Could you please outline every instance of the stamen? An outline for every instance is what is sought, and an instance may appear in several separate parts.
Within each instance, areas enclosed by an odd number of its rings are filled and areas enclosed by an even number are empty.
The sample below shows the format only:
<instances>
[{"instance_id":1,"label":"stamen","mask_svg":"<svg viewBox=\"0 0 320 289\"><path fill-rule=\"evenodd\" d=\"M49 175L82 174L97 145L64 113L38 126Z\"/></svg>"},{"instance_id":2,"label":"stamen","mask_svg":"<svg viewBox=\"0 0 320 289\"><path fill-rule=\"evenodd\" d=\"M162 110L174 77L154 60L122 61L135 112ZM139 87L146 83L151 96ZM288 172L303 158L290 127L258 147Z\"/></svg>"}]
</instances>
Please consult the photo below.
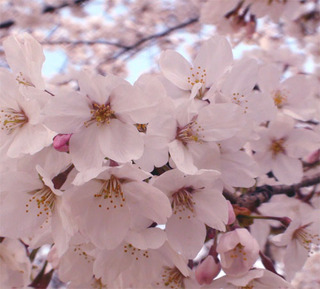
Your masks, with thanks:
<instances>
[{"instance_id":1,"label":"stamen","mask_svg":"<svg viewBox=\"0 0 320 289\"><path fill-rule=\"evenodd\" d=\"M245 95L238 93L233 93L232 98L232 102L240 106L244 109L243 113L246 114L248 109L247 103L248 103L247 97Z\"/></svg>"},{"instance_id":2,"label":"stamen","mask_svg":"<svg viewBox=\"0 0 320 289\"><path fill-rule=\"evenodd\" d=\"M184 278L185 278L181 272L176 267L172 268L166 266L165 265L163 274L161 275L162 279L162 284L166 286L171 289L180 289L185 288L184 283ZM157 283L158 287L160 284L158 281Z\"/></svg>"},{"instance_id":3,"label":"stamen","mask_svg":"<svg viewBox=\"0 0 320 289\"><path fill-rule=\"evenodd\" d=\"M206 69L202 69L201 66L197 66L199 67L190 68L190 76L187 78L187 82L193 86L198 83L201 83L202 85L202 86L199 90L195 98L200 99L202 99L205 94L207 90L205 86L207 73L206 75Z\"/></svg>"},{"instance_id":4,"label":"stamen","mask_svg":"<svg viewBox=\"0 0 320 289\"><path fill-rule=\"evenodd\" d=\"M195 203L193 200L192 191L193 193L193 188L187 187L189 188L182 188L172 194L172 204L173 214L175 214L183 212L187 210L188 210L190 214L191 212L193 217L195 216L194 213L194 207ZM188 215L188 219L190 219L192 215ZM179 218L182 219L181 215Z\"/></svg>"},{"instance_id":5,"label":"stamen","mask_svg":"<svg viewBox=\"0 0 320 289\"><path fill-rule=\"evenodd\" d=\"M35 87L35 86L32 82L28 80L23 76L23 75L21 71L18 76L17 75L16 79L19 84L22 84L26 86Z\"/></svg>"},{"instance_id":6,"label":"stamen","mask_svg":"<svg viewBox=\"0 0 320 289\"><path fill-rule=\"evenodd\" d=\"M250 283L245 286L241 286L240 289L253 289L254 287L254 285L252 284L250 284L251 282Z\"/></svg>"},{"instance_id":7,"label":"stamen","mask_svg":"<svg viewBox=\"0 0 320 289\"><path fill-rule=\"evenodd\" d=\"M10 108L5 108L7 109L1 109L0 114L0 118L1 130L6 130L8 136L10 134L18 128L22 127L28 122L28 118L23 110L18 111L14 109Z\"/></svg>"},{"instance_id":8,"label":"stamen","mask_svg":"<svg viewBox=\"0 0 320 289\"><path fill-rule=\"evenodd\" d=\"M73 251L79 255L80 257L84 258L87 262L88 263L92 263L94 260L94 258L86 253L81 247L81 245L76 245Z\"/></svg>"},{"instance_id":9,"label":"stamen","mask_svg":"<svg viewBox=\"0 0 320 289\"><path fill-rule=\"evenodd\" d=\"M272 140L272 142L269 148L269 149L272 153L273 158L274 157L280 153L284 153L286 152L285 149L284 144L286 140L285 138L283 138L276 140L277 139Z\"/></svg>"},{"instance_id":10,"label":"stamen","mask_svg":"<svg viewBox=\"0 0 320 289\"><path fill-rule=\"evenodd\" d=\"M295 239L307 250L309 255L313 253L314 251L314 245L319 245L320 243L320 238L319 234L313 234L308 227L311 224L307 224L307 225L302 226L295 230L294 234L293 235L293 239Z\"/></svg>"},{"instance_id":11,"label":"stamen","mask_svg":"<svg viewBox=\"0 0 320 289\"><path fill-rule=\"evenodd\" d=\"M28 201L26 205L26 213L30 213L32 210L31 209L31 205L32 205L34 201L38 210L37 215L37 217L44 216L45 216L45 223L48 223L50 217L55 208L56 195L52 192L50 188L44 184L43 183L43 187L41 189L37 189L33 191L28 192L28 194L32 195ZM42 224L39 228L43 228Z\"/></svg>"},{"instance_id":12,"label":"stamen","mask_svg":"<svg viewBox=\"0 0 320 289\"><path fill-rule=\"evenodd\" d=\"M230 258L235 259L239 257L240 258L242 258L242 261L247 261L246 253L247 254L243 249L245 247L241 244L239 242L235 248L234 246L234 248L230 253Z\"/></svg>"},{"instance_id":13,"label":"stamen","mask_svg":"<svg viewBox=\"0 0 320 289\"><path fill-rule=\"evenodd\" d=\"M106 210L115 209L119 207L123 207L125 202L125 198L121 188L121 184L119 180L115 176L111 175L110 179L106 181L104 180L100 180L104 183L103 184L100 190L97 194L94 194L94 197L99 199L98 207L100 208L104 207ZM103 202L104 199L107 202Z\"/></svg>"},{"instance_id":14,"label":"stamen","mask_svg":"<svg viewBox=\"0 0 320 289\"><path fill-rule=\"evenodd\" d=\"M177 130L176 139L180 140L185 146L188 142L194 142L203 143L203 139L206 137L200 134L201 131L205 131L204 130L196 121L193 121L181 128L177 128Z\"/></svg>"},{"instance_id":15,"label":"stamen","mask_svg":"<svg viewBox=\"0 0 320 289\"><path fill-rule=\"evenodd\" d=\"M93 123L95 122L97 126L100 126L105 123L108 124L110 123L110 120L116 118L115 115L115 111L112 110L110 104L104 104L100 105L96 103L92 103L92 108L90 112L92 116L91 115L91 119L83 123L87 127Z\"/></svg>"},{"instance_id":16,"label":"stamen","mask_svg":"<svg viewBox=\"0 0 320 289\"><path fill-rule=\"evenodd\" d=\"M279 108L281 108L287 101L287 96L285 90L276 90L273 97L275 105Z\"/></svg>"},{"instance_id":17,"label":"stamen","mask_svg":"<svg viewBox=\"0 0 320 289\"><path fill-rule=\"evenodd\" d=\"M131 244L130 243L125 245L124 244L123 249L124 253L128 254L134 258L137 262L139 259L140 258L144 258L148 259L149 258L149 254L148 250L143 250L136 248Z\"/></svg>"},{"instance_id":18,"label":"stamen","mask_svg":"<svg viewBox=\"0 0 320 289\"><path fill-rule=\"evenodd\" d=\"M135 125L139 132L146 133L147 129L147 124L135 124Z\"/></svg>"}]
</instances>

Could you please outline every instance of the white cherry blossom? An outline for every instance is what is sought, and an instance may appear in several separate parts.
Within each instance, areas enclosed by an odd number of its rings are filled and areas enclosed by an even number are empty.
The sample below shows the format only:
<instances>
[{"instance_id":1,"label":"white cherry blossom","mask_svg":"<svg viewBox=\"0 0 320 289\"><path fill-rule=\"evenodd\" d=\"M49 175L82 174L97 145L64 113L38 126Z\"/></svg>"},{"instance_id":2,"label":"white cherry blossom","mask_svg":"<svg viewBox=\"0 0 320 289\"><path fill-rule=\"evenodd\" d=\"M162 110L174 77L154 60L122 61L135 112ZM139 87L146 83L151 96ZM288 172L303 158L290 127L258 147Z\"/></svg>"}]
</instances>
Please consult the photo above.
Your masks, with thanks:
<instances>
[{"instance_id":1,"label":"white cherry blossom","mask_svg":"<svg viewBox=\"0 0 320 289\"><path fill-rule=\"evenodd\" d=\"M174 169L163 174L155 180L154 185L163 191L169 198L173 209L173 213L166 223L166 230L169 242L173 248L188 258L194 258L200 250L203 244L206 234L205 224L219 230L224 231L228 218L228 210L227 203L222 194L220 185L215 182L218 173L214 171L209 171L194 175L186 176L178 170Z\"/></svg>"},{"instance_id":2,"label":"white cherry blossom","mask_svg":"<svg viewBox=\"0 0 320 289\"><path fill-rule=\"evenodd\" d=\"M315 246L320 245L320 223L319 216L320 210L313 210L307 215L306 213L302 218L300 217L293 219L284 233L278 235L272 238L272 241L278 246L286 246L284 258L285 271L287 275L288 280L292 280L294 276L297 271L301 270L309 255L313 253Z\"/></svg>"},{"instance_id":3,"label":"white cherry blossom","mask_svg":"<svg viewBox=\"0 0 320 289\"><path fill-rule=\"evenodd\" d=\"M138 159L143 154L143 139L134 124L138 122L142 124L148 122L148 116L152 115L151 111L147 112L147 108L150 108L149 102L145 99L143 93L138 87L134 87L125 81L115 76L111 75L104 77L100 75L91 75L87 73L81 73L79 79L80 93L70 92L69 94L60 96L53 98L47 106L45 113L45 122L50 128L58 133L68 134L72 133L69 147L71 156L76 167L79 171L95 167L101 167L105 156L117 162L128 162L134 159Z\"/></svg>"},{"instance_id":4,"label":"white cherry blossom","mask_svg":"<svg viewBox=\"0 0 320 289\"><path fill-rule=\"evenodd\" d=\"M217 251L220 255L221 259L221 268L225 271L227 275L234 276L240 276L248 272L251 268L258 258L260 249L258 244L256 240L252 237L248 230L243 228L238 229L225 233L220 237L219 242L217 247Z\"/></svg>"},{"instance_id":5,"label":"white cherry blossom","mask_svg":"<svg viewBox=\"0 0 320 289\"><path fill-rule=\"evenodd\" d=\"M230 45L224 37L215 36L204 42L201 47L192 65L181 55L175 51L169 50L163 52L160 57L159 63L161 71L165 77L182 90L191 91L190 97L193 98L195 97L201 99L206 98L205 94L207 93L211 86L216 84L221 76L229 67L233 61L232 51Z\"/></svg>"},{"instance_id":6,"label":"white cherry blossom","mask_svg":"<svg viewBox=\"0 0 320 289\"><path fill-rule=\"evenodd\" d=\"M294 127L294 121L291 117L280 115L276 119L269 124L268 128L261 127L259 130L260 139L256 141L251 142L253 150L256 152L254 156L255 160L260 164L261 173L265 173L272 171L275 176L279 181L281 183L289 185L292 184L297 183L302 179L303 173L302 164L300 159L315 150L319 146L320 140L319 135L308 129Z\"/></svg>"},{"instance_id":7,"label":"white cherry blossom","mask_svg":"<svg viewBox=\"0 0 320 289\"><path fill-rule=\"evenodd\" d=\"M147 218L152 223L153 221L162 224L166 223L167 218L171 215L171 210L168 198L158 189L143 181L151 175L131 165L127 164L126 165L115 167L105 167L99 175L93 179L77 187L72 188L68 193L68 201L71 207L74 217L77 221L80 231L96 246L101 249L113 249L118 246L122 242L129 232L131 224L140 216Z\"/></svg>"}]
</instances>

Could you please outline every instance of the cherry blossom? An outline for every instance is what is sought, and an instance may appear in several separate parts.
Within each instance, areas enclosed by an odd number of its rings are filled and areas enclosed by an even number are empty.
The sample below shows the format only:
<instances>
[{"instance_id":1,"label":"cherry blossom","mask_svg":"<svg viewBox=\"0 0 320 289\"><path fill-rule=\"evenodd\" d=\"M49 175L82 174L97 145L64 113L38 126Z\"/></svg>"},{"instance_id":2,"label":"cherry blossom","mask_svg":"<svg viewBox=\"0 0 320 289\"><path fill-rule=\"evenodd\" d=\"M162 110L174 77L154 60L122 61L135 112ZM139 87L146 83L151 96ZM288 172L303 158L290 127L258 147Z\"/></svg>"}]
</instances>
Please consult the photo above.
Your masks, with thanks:
<instances>
[{"instance_id":1,"label":"cherry blossom","mask_svg":"<svg viewBox=\"0 0 320 289\"><path fill-rule=\"evenodd\" d=\"M302 178L303 174L301 158L307 155L317 147L319 143L319 136L313 132L309 130L301 128L294 128L294 121L292 118L279 115L277 119L271 122L268 128L263 128L259 129L260 139L252 143L252 148L257 152L254 156L256 161L259 163L262 173L265 173L271 170L275 176L281 183L289 185L299 182Z\"/></svg>"},{"instance_id":2,"label":"cherry blossom","mask_svg":"<svg viewBox=\"0 0 320 289\"><path fill-rule=\"evenodd\" d=\"M25 154L33 154L39 151L44 147L51 143L49 130L42 124L40 114L41 110L41 106L35 97L30 99L21 94L12 74L2 68L0 71L0 123L1 127L0 136L0 151L1 155L7 154L7 156L15 158L20 157ZM46 93L40 92L41 95Z\"/></svg>"},{"instance_id":3,"label":"cherry blossom","mask_svg":"<svg viewBox=\"0 0 320 289\"><path fill-rule=\"evenodd\" d=\"M190 98L195 97L201 99L206 98L205 95L212 85L217 83L219 78L229 67L233 61L232 50L225 38L216 36L204 42L200 49L198 54L192 65L182 56L178 53L174 51L168 50L162 53L159 61L160 69L165 77L182 90L186 90L191 92ZM214 50L214 54L210 53Z\"/></svg>"},{"instance_id":4,"label":"cherry blossom","mask_svg":"<svg viewBox=\"0 0 320 289\"><path fill-rule=\"evenodd\" d=\"M68 199L74 218L76 218L80 231L84 235L96 246L101 249L113 249L121 243L129 232L131 224L140 216L147 218L152 224L152 221L162 224L166 223L167 218L171 215L171 210L168 198L158 189L143 181L151 175L140 170L136 167L126 164L126 165L115 167L104 167L102 172L95 178L79 186L71 188L68 192Z\"/></svg>"},{"instance_id":5,"label":"cherry blossom","mask_svg":"<svg viewBox=\"0 0 320 289\"><path fill-rule=\"evenodd\" d=\"M276 236L272 239L274 243L278 246L286 246L285 254L284 259L285 270L287 274L287 278L290 280L294 277L295 273L302 268L307 258L313 251L315 246L320 244L320 235L319 210L314 210L311 214L305 215L303 219L297 218L293 219L289 226L284 233L280 234Z\"/></svg>"},{"instance_id":6,"label":"cherry blossom","mask_svg":"<svg viewBox=\"0 0 320 289\"><path fill-rule=\"evenodd\" d=\"M248 272L256 261L258 257L260 248L257 242L246 229L237 229L223 234L220 239L217 247L217 251L221 257L221 268L225 271L227 275L236 276L240 276Z\"/></svg>"},{"instance_id":7,"label":"cherry blossom","mask_svg":"<svg viewBox=\"0 0 320 289\"><path fill-rule=\"evenodd\" d=\"M29 284L29 280L31 272L31 264L29 259L25 253L25 247L20 241L13 239L7 238L0 243L0 282L1 288L26 288Z\"/></svg>"},{"instance_id":8,"label":"cherry blossom","mask_svg":"<svg viewBox=\"0 0 320 289\"><path fill-rule=\"evenodd\" d=\"M211 284L213 280L219 273L221 269L221 267L220 263L217 263L211 255L208 255L197 267L195 273L196 279L200 285L207 284Z\"/></svg>"},{"instance_id":9,"label":"cherry blossom","mask_svg":"<svg viewBox=\"0 0 320 289\"><path fill-rule=\"evenodd\" d=\"M221 193L221 186L213 181L216 179L217 173L213 171L204 172L197 175L186 176L178 170L174 169L163 174L155 180L154 185L163 191L169 198L173 209L173 213L166 223L166 230L169 242L173 248L188 258L194 258L200 250L204 241L206 233L205 224L213 228L224 231L228 216L227 211L227 203Z\"/></svg>"},{"instance_id":10,"label":"cherry blossom","mask_svg":"<svg viewBox=\"0 0 320 289\"><path fill-rule=\"evenodd\" d=\"M138 123L142 124L147 122L152 115L152 111L151 106L155 105L153 101L148 101L143 93L138 86L132 86L122 79L112 75L105 77L98 75L94 76L83 72L79 77L80 93L72 92L53 98L47 106L45 121L48 127L59 133L66 134L72 134L69 144L70 153L77 169L82 171L91 167L101 167L104 158L107 157L118 162L126 162L140 158L143 152L143 139L134 124ZM87 78L92 79L88 84ZM77 103L76 107L72 103ZM73 110L68 109L72 106Z\"/></svg>"},{"instance_id":11,"label":"cherry blossom","mask_svg":"<svg viewBox=\"0 0 320 289\"><path fill-rule=\"evenodd\" d=\"M273 288L282 289L286 288L287 289L291 289L292 287L291 285L279 276L267 270L259 269L253 269L248 272L244 275L237 277L227 275L218 279L214 280L212 284L203 288L207 289L212 288L238 289L239 288L243 289L250 288L255 289L253 288L262 289L269 289L271 283Z\"/></svg>"},{"instance_id":12,"label":"cherry blossom","mask_svg":"<svg viewBox=\"0 0 320 289\"><path fill-rule=\"evenodd\" d=\"M295 75L290 77L285 80L280 82L281 77L281 73L277 67L269 64L260 68L259 73L259 87L261 91L266 93L271 98L272 98L277 109L283 111L283 112L296 118L308 119L314 112L313 87L311 79L304 75Z\"/></svg>"},{"instance_id":13,"label":"cherry blossom","mask_svg":"<svg viewBox=\"0 0 320 289\"><path fill-rule=\"evenodd\" d=\"M55 280L63 281L62 288L176 289L219 288L291 288L290 283L319 245L319 153L320 142L318 49L319 5L317 1L240 0L212 1L181 0L152 2L144 0L130 1L34 1L18 0L17 6L6 2L0 2L0 27L2 44L0 79L0 221L0 288L54 287ZM58 74L51 79L47 71L54 68L51 61L45 63L44 53L65 58ZM217 277L222 268L224 277ZM147 54L148 61L141 60ZM253 268L263 266L266 270Z\"/></svg>"},{"instance_id":14,"label":"cherry blossom","mask_svg":"<svg viewBox=\"0 0 320 289\"><path fill-rule=\"evenodd\" d=\"M16 76L16 81L20 84L26 86L35 87L41 90L45 90L45 84L41 74L42 66L45 60L45 58L42 47L39 42L34 39L29 33L23 33L25 34L12 36L7 38L3 43L6 55L6 59L10 67Z\"/></svg>"}]
</instances>

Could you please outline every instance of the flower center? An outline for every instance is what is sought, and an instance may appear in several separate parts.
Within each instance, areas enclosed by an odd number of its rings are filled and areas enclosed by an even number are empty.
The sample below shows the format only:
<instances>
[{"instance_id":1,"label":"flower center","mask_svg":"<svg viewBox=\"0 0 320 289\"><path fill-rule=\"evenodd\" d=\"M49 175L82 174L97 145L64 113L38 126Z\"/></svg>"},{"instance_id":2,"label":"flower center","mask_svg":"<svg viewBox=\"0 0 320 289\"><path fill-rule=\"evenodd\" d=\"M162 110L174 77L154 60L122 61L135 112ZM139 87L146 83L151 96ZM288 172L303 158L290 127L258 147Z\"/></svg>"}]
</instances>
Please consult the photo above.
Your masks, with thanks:
<instances>
[{"instance_id":1,"label":"flower center","mask_svg":"<svg viewBox=\"0 0 320 289\"><path fill-rule=\"evenodd\" d=\"M274 99L274 104L279 108L281 108L287 101L287 96L284 90L280 91L282 90L277 90L274 92L273 101Z\"/></svg>"},{"instance_id":2,"label":"flower center","mask_svg":"<svg viewBox=\"0 0 320 289\"><path fill-rule=\"evenodd\" d=\"M247 260L246 253L243 249L244 247L242 244L238 243L236 247L232 248L234 249L230 251L230 258L235 259L239 258L238 257L242 258L243 261L246 261ZM245 286L244 288L246 288Z\"/></svg>"},{"instance_id":3,"label":"flower center","mask_svg":"<svg viewBox=\"0 0 320 289\"><path fill-rule=\"evenodd\" d=\"M102 283L101 278L98 279L94 278L94 279L90 285L92 286L89 288L96 289L107 289L107 285L106 285Z\"/></svg>"},{"instance_id":4,"label":"flower center","mask_svg":"<svg viewBox=\"0 0 320 289\"><path fill-rule=\"evenodd\" d=\"M56 196L51 190L48 186L44 185L41 189L37 189L33 191L28 192L28 194L32 195L28 201L26 205L26 213L36 210L37 212L37 217L46 217L45 221L47 224L51 213L54 211L55 207ZM40 226L41 229L44 226ZM35 205L35 209L34 208Z\"/></svg>"},{"instance_id":5,"label":"flower center","mask_svg":"<svg viewBox=\"0 0 320 289\"><path fill-rule=\"evenodd\" d=\"M140 260L138 259L140 258L144 258L148 259L149 258L149 254L148 250L143 250L136 248L131 244L127 244L123 246L124 250L124 253L128 254L135 258L136 261Z\"/></svg>"},{"instance_id":6,"label":"flower center","mask_svg":"<svg viewBox=\"0 0 320 289\"><path fill-rule=\"evenodd\" d=\"M176 139L180 140L185 146L188 142L194 142L203 143L204 136L199 134L202 130L203 132L205 130L195 121L193 121L181 128L177 128L177 129Z\"/></svg>"},{"instance_id":7,"label":"flower center","mask_svg":"<svg viewBox=\"0 0 320 289\"><path fill-rule=\"evenodd\" d=\"M110 179L106 181L104 180L100 180L104 183L100 191L93 196L98 199L99 199L98 206L100 208L104 207L107 209L105 210L115 209L118 207L122 207L124 206L125 198L121 188L121 184L120 182L115 176L111 175ZM103 205L102 201L105 200L104 204Z\"/></svg>"},{"instance_id":8,"label":"flower center","mask_svg":"<svg viewBox=\"0 0 320 289\"><path fill-rule=\"evenodd\" d=\"M185 288L184 283L184 281L183 283L185 277L183 275L176 267L172 268L166 266L165 265L164 270L161 276L162 282L162 284L168 287L169 288L176 289L180 289ZM158 287L160 284L158 281L157 283Z\"/></svg>"},{"instance_id":9,"label":"flower center","mask_svg":"<svg viewBox=\"0 0 320 289\"><path fill-rule=\"evenodd\" d=\"M272 142L269 148L269 149L272 153L272 154L274 158L277 154L281 153L285 153L285 148L284 146L285 140L286 139L282 138L277 140L272 140Z\"/></svg>"},{"instance_id":10,"label":"flower center","mask_svg":"<svg viewBox=\"0 0 320 289\"><path fill-rule=\"evenodd\" d=\"M307 227L311 224L307 224L299 228L295 231L293 235L293 239L297 239L300 244L311 254L313 253L313 245L319 245L320 243L320 238L319 234L313 234Z\"/></svg>"},{"instance_id":11,"label":"flower center","mask_svg":"<svg viewBox=\"0 0 320 289\"><path fill-rule=\"evenodd\" d=\"M250 286L251 281L248 285L239 287L239 289L253 289L254 287L255 286L251 284Z\"/></svg>"},{"instance_id":12,"label":"flower center","mask_svg":"<svg viewBox=\"0 0 320 289\"><path fill-rule=\"evenodd\" d=\"M193 86L197 83L205 84L206 76L206 71L205 69L201 69L201 66L200 66L193 68L192 66L190 69L190 73L191 73L189 77L188 78L188 83L192 85Z\"/></svg>"},{"instance_id":13,"label":"flower center","mask_svg":"<svg viewBox=\"0 0 320 289\"><path fill-rule=\"evenodd\" d=\"M182 188L172 194L172 203L173 213L175 214L183 212L187 210L190 212L194 213L194 207L195 203L193 199L192 193L193 189L189 187L190 188ZM192 216L188 216L189 219ZM182 216L178 218L182 219Z\"/></svg>"},{"instance_id":14,"label":"flower center","mask_svg":"<svg viewBox=\"0 0 320 289\"><path fill-rule=\"evenodd\" d=\"M92 108L90 112L91 113L91 117L90 120L87 121L83 124L87 127L94 122L95 122L97 126L100 126L105 123L109 124L111 119L117 118L115 116L115 111L112 110L110 104L104 104L100 105L96 103L92 103Z\"/></svg>"},{"instance_id":15,"label":"flower center","mask_svg":"<svg viewBox=\"0 0 320 289\"><path fill-rule=\"evenodd\" d=\"M1 130L5 130L9 136L15 129L23 127L23 125L27 123L28 122L28 118L23 110L17 111L11 108L6 108L8 109L1 109L0 114L0 118Z\"/></svg>"},{"instance_id":16,"label":"flower center","mask_svg":"<svg viewBox=\"0 0 320 289\"><path fill-rule=\"evenodd\" d=\"M197 94L195 97L195 98L202 99L206 91L205 85L206 81L206 69L202 69L201 66L197 66L199 67L191 67L190 70L190 75L188 78L188 83L192 86L199 83L202 84L202 85Z\"/></svg>"},{"instance_id":17,"label":"flower center","mask_svg":"<svg viewBox=\"0 0 320 289\"><path fill-rule=\"evenodd\" d=\"M135 124L135 125L139 132L146 133L147 129L147 124L137 124L139 123Z\"/></svg>"}]
</instances>

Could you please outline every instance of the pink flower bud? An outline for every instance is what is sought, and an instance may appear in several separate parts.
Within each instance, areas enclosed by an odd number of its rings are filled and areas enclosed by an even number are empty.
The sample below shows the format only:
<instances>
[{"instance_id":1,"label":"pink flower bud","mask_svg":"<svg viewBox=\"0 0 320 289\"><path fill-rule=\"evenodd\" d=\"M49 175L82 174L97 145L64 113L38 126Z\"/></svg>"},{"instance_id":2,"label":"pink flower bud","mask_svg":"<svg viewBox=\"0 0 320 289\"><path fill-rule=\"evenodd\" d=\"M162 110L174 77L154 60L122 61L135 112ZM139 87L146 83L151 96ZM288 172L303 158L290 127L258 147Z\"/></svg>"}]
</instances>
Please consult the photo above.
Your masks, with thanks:
<instances>
[{"instance_id":1,"label":"pink flower bud","mask_svg":"<svg viewBox=\"0 0 320 289\"><path fill-rule=\"evenodd\" d=\"M200 285L207 284L211 284L213 280L219 273L221 269L220 263L216 263L213 257L214 256L208 255L203 261L203 262L198 265L195 271L195 276L197 281Z\"/></svg>"},{"instance_id":2,"label":"pink flower bud","mask_svg":"<svg viewBox=\"0 0 320 289\"><path fill-rule=\"evenodd\" d=\"M232 204L231 205L230 201L227 201L228 207L228 223L226 224L230 225L234 223L236 219L236 218Z\"/></svg>"},{"instance_id":3,"label":"pink flower bud","mask_svg":"<svg viewBox=\"0 0 320 289\"><path fill-rule=\"evenodd\" d=\"M71 137L72 134L59 134L55 136L53 140L53 147L57 150L61 152L68 152L69 150L69 141Z\"/></svg>"},{"instance_id":4,"label":"pink flower bud","mask_svg":"<svg viewBox=\"0 0 320 289\"><path fill-rule=\"evenodd\" d=\"M319 159L320 161L320 149L317 150L313 152L307 157L306 162L311 164L317 162Z\"/></svg>"}]
</instances>

